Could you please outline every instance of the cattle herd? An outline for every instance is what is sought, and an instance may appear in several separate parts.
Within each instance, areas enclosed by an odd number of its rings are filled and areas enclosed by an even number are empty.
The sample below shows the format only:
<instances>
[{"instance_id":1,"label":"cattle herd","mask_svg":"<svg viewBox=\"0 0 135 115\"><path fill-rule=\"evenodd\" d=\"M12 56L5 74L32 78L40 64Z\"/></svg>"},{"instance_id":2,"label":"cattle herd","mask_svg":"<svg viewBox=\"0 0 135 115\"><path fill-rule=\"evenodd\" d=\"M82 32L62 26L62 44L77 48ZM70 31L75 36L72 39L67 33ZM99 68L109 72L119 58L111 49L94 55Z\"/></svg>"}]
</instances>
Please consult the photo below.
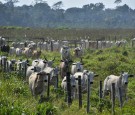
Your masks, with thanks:
<instances>
[{"instance_id":1,"label":"cattle herd","mask_svg":"<svg viewBox=\"0 0 135 115\"><path fill-rule=\"evenodd\" d=\"M81 82L82 92L88 91L87 90L87 85L88 77L90 80L90 84L94 83L93 82L94 77L98 76L95 72L88 70L83 67L83 62L82 57L84 53L84 49L87 48L92 47L96 47L97 43L97 41L92 41L82 40L80 45L74 48L74 57L80 58L80 61L74 62L73 61L73 56L71 56L71 49L68 41L65 41L61 42L53 40L49 43L47 41L45 42L40 42L36 43L32 41L18 42L13 42L9 45L7 45L5 39L1 37L0 38L1 52L6 52L10 55L22 56L22 55L26 56L27 60L21 60L9 59L5 56L1 56L0 59L0 64L2 68L4 68L5 73L6 72L10 72L14 70L23 72L25 71L26 82L28 82L32 95L35 96L39 95L43 97L47 88L47 86L48 82L56 88L57 86L57 79L58 81L57 75L62 80L61 85L61 89L62 87L65 92L67 92L67 73L70 72L70 81L72 98L77 98L78 96L78 76L81 76ZM111 84L115 82L115 85L116 89L121 88L122 92L122 96L126 96L126 92L128 83L128 77L133 77L133 75L129 74L126 72L122 72L120 76L112 75L107 76L104 81L103 88L103 96L107 95L112 90L111 88ZM53 51L59 51L59 52L61 56L59 67L53 67L53 64L55 60L55 56L52 60L48 60L45 56L43 60L42 58L41 60L40 55L41 55L43 50L50 50L53 49ZM98 41L100 43L98 47L111 47L115 44L114 43L113 41ZM122 40L115 43L118 46L123 45L127 43L126 40ZM30 65L28 58L33 57L35 58ZM119 91L117 89L116 91L116 97L120 96L119 95ZM14 68L15 66L16 64L16 68Z\"/></svg>"}]
</instances>

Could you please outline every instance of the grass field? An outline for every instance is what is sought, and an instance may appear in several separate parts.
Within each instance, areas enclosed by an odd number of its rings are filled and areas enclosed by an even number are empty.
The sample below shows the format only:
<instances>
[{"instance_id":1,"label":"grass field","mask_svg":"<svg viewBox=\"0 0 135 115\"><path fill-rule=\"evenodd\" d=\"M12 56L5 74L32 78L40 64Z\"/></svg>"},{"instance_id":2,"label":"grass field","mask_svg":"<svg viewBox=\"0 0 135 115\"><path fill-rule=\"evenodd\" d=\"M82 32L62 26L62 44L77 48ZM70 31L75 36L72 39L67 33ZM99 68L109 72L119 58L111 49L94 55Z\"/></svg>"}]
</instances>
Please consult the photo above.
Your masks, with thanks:
<instances>
[{"instance_id":1,"label":"grass field","mask_svg":"<svg viewBox=\"0 0 135 115\"><path fill-rule=\"evenodd\" d=\"M24 80L25 78L18 75L14 73L8 74L1 72L0 73L0 115L86 115L87 98L86 94L83 94L82 100L83 104L82 108L80 110L78 106L78 101L77 99L73 100L72 104L69 108L66 101L65 103L64 99L64 94L61 88L60 87L58 91L55 91L51 86L50 99L46 99L46 97L44 102L39 104L38 102L39 98L36 99L32 96L27 83ZM120 75L120 71L125 71L131 73L131 74L135 74L135 48L132 48L128 46L126 47L116 47L100 50L93 50L89 49L85 51L85 55L83 56L84 68L92 71L99 75L98 77L94 79L94 83L91 88L90 105L91 103L90 110L90 115L110 115L111 113L111 102L109 101L109 97L107 97L101 101L101 103L100 104L98 93L100 80L104 80L106 76L110 75L111 74ZM128 100L124 105L122 109L120 109L119 105L118 100L116 100L115 113L117 115L134 115L135 113L135 105L134 107L135 99L135 77L131 78L129 78L128 91L127 96L128 94ZM42 59L45 56L49 58L56 57L55 61L54 66L59 66L60 60L60 54L56 52L44 52L41 56ZM100 107L102 107L102 113L98 112ZM74 59L74 61L78 60L80 59ZM61 81L60 83L59 81L59 87L60 85ZM16 57L12 57L10 58L14 58Z\"/></svg>"}]
</instances>

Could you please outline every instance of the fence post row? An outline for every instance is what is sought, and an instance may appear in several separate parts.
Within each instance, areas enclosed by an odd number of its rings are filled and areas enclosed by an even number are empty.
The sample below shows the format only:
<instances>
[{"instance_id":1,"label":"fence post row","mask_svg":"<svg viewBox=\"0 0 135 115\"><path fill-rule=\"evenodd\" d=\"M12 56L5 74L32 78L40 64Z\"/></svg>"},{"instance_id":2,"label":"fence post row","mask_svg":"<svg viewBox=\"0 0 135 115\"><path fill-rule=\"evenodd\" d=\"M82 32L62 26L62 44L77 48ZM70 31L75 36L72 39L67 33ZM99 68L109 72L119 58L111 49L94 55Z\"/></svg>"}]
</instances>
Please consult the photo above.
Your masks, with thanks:
<instances>
[{"instance_id":1,"label":"fence post row","mask_svg":"<svg viewBox=\"0 0 135 115\"><path fill-rule=\"evenodd\" d=\"M115 115L115 109L114 111L115 103L115 83L112 83L112 88L111 92L112 90L111 94L112 104L112 115Z\"/></svg>"},{"instance_id":2,"label":"fence post row","mask_svg":"<svg viewBox=\"0 0 135 115\"><path fill-rule=\"evenodd\" d=\"M82 94L81 81L81 76L78 76L78 83L79 95L79 109L82 108Z\"/></svg>"},{"instance_id":3,"label":"fence post row","mask_svg":"<svg viewBox=\"0 0 135 115\"><path fill-rule=\"evenodd\" d=\"M70 106L72 102L71 97L71 91L70 78L70 72L67 72L66 78L67 80L67 95L68 97L67 98L68 106Z\"/></svg>"}]
</instances>

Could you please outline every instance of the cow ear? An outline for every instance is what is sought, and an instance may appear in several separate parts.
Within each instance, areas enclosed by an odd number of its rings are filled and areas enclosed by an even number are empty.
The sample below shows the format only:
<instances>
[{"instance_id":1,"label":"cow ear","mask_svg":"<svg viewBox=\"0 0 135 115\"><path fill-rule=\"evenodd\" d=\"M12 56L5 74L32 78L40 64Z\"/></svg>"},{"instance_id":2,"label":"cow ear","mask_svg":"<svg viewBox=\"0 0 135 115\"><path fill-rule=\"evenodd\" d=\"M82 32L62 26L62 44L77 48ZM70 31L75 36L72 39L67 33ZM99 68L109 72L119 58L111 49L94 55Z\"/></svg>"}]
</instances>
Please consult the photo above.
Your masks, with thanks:
<instances>
[{"instance_id":1,"label":"cow ear","mask_svg":"<svg viewBox=\"0 0 135 115\"><path fill-rule=\"evenodd\" d=\"M47 63L47 61L43 61L43 63Z\"/></svg>"},{"instance_id":2,"label":"cow ear","mask_svg":"<svg viewBox=\"0 0 135 115\"><path fill-rule=\"evenodd\" d=\"M98 77L99 75L98 74L94 74L94 77Z\"/></svg>"},{"instance_id":3,"label":"cow ear","mask_svg":"<svg viewBox=\"0 0 135 115\"><path fill-rule=\"evenodd\" d=\"M75 80L78 80L78 78L75 78Z\"/></svg>"},{"instance_id":4,"label":"cow ear","mask_svg":"<svg viewBox=\"0 0 135 115\"><path fill-rule=\"evenodd\" d=\"M28 64L27 62L27 66L30 66L29 62Z\"/></svg>"},{"instance_id":5,"label":"cow ear","mask_svg":"<svg viewBox=\"0 0 135 115\"><path fill-rule=\"evenodd\" d=\"M130 74L129 77L134 77L134 75Z\"/></svg>"},{"instance_id":6,"label":"cow ear","mask_svg":"<svg viewBox=\"0 0 135 115\"><path fill-rule=\"evenodd\" d=\"M72 63L74 61L70 60L68 61Z\"/></svg>"},{"instance_id":7,"label":"cow ear","mask_svg":"<svg viewBox=\"0 0 135 115\"><path fill-rule=\"evenodd\" d=\"M59 61L63 62L65 61L61 60Z\"/></svg>"}]
</instances>

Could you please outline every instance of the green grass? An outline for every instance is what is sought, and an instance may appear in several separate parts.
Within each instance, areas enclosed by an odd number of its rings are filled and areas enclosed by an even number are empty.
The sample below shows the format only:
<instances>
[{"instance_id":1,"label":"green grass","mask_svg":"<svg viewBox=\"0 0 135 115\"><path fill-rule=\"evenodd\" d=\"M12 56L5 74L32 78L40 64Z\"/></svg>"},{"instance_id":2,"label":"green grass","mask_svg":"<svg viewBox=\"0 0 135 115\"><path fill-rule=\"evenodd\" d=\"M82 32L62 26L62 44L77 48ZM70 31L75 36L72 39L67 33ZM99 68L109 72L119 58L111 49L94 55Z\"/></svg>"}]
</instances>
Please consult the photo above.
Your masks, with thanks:
<instances>
[{"instance_id":1,"label":"green grass","mask_svg":"<svg viewBox=\"0 0 135 115\"><path fill-rule=\"evenodd\" d=\"M46 100L42 103L38 104L39 98L39 97L36 99L32 96L27 83L25 82L23 77L17 76L16 74L12 73L10 76L6 74L1 72L0 75L0 115L9 115L7 114L14 115L52 115L86 115L87 99L87 95L83 93L83 105L81 109L79 109L78 105L78 101L79 100L75 99L70 107L69 108L67 104L64 100L64 94L60 87L58 91L54 90L52 86L51 87L50 94L50 98L49 100L45 99ZM100 80L104 81L105 77L111 74L120 75L121 70L122 71L126 71L132 74L135 74L135 48L125 47L124 49L123 47L119 48L114 47L112 48L100 50L87 50L84 56L83 55L84 68L92 71L99 75L100 76L94 79L94 83L91 88L90 105L91 103L90 110L90 115L110 115L111 113L111 103L109 99L109 97L107 97L99 102L98 91L99 86L99 82ZM135 105L134 107L135 99L135 77L131 78L129 78L128 91L127 96L128 94L128 100L125 104L121 111L119 104L117 99L116 101L115 109L116 115L134 115L135 113ZM52 59L55 55L56 59L54 65L55 66L59 66L60 62L60 54L57 52L43 52L41 58L44 58L44 54L48 59ZM102 107L102 113L99 112L100 107ZM80 59L74 59L74 61L75 61ZM31 60L32 62L32 59L28 59ZM14 58L16 58L15 55ZM59 84L60 86L60 81Z\"/></svg>"}]
</instances>

